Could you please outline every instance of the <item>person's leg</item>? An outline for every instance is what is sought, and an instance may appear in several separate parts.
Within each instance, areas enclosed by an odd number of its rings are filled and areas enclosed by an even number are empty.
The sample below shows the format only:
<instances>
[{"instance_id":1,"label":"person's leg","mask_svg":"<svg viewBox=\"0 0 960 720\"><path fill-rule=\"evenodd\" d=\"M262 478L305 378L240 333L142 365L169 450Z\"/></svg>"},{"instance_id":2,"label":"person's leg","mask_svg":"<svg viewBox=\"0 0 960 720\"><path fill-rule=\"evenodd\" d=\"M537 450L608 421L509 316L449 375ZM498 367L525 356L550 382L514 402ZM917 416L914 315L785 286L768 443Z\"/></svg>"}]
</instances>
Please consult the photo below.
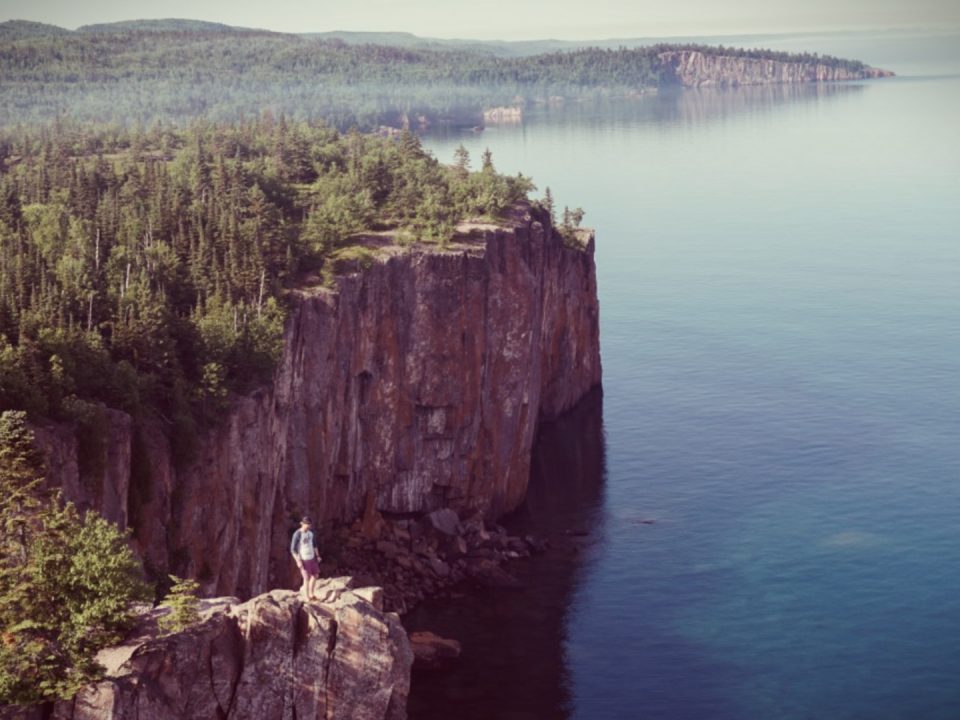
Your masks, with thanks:
<instances>
[{"instance_id":1,"label":"person's leg","mask_svg":"<svg viewBox=\"0 0 960 720\"><path fill-rule=\"evenodd\" d=\"M302 566L304 581L303 590L304 588L304 600L314 599L315 593L315 586L319 573L319 568L315 559L303 560Z\"/></svg>"},{"instance_id":2,"label":"person's leg","mask_svg":"<svg viewBox=\"0 0 960 720\"><path fill-rule=\"evenodd\" d=\"M312 575L308 571L304 563L301 563L300 570L301 570L302 582L300 592L304 600L310 600L311 591L310 584Z\"/></svg>"}]
</instances>

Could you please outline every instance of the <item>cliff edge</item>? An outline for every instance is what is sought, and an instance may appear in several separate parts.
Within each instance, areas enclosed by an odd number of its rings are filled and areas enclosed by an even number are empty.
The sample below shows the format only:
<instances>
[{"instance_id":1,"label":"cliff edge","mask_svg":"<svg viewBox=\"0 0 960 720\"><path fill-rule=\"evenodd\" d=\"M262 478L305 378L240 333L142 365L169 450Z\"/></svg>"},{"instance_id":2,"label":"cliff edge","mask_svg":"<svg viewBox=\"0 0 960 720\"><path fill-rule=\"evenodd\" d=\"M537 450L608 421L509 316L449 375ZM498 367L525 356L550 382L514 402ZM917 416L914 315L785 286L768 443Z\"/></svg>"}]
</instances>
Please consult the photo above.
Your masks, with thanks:
<instances>
[{"instance_id":1,"label":"cliff edge","mask_svg":"<svg viewBox=\"0 0 960 720\"><path fill-rule=\"evenodd\" d=\"M73 699L46 706L0 708L0 717L16 720L31 720L42 717L60 720L191 720L202 718L229 720L261 720L265 718L324 718L328 720L401 720L405 717L413 654L408 636L395 613L384 613L378 605L380 588L353 589L350 577L322 581L317 587L323 601L304 603L295 592L277 590L242 603L232 597L202 601L201 622L182 631L165 636L157 631L156 620L165 611L161 607L144 615L136 632L122 645L102 650L97 660L107 669L104 679L84 687Z\"/></svg>"},{"instance_id":2,"label":"cliff edge","mask_svg":"<svg viewBox=\"0 0 960 720\"><path fill-rule=\"evenodd\" d=\"M220 422L200 435L193 458L177 463L160 421L137 425L124 412L106 411L106 443L96 476L81 470L74 429L63 425L38 428L38 441L47 456L51 480L70 498L133 530L136 548L151 571L198 578L205 594L251 596L292 581L287 545L298 515L308 511L322 521L355 519L368 504L385 513L418 514L445 507L495 517L519 506L526 492L537 422L563 413L600 382L599 319L592 233L581 232L578 243L562 239L543 210L521 203L500 224L466 223L447 248L396 245L390 238L368 237L365 259L342 267L331 288L310 277L291 292L292 307L284 332L284 351L271 386L233 401Z\"/></svg>"}]
</instances>

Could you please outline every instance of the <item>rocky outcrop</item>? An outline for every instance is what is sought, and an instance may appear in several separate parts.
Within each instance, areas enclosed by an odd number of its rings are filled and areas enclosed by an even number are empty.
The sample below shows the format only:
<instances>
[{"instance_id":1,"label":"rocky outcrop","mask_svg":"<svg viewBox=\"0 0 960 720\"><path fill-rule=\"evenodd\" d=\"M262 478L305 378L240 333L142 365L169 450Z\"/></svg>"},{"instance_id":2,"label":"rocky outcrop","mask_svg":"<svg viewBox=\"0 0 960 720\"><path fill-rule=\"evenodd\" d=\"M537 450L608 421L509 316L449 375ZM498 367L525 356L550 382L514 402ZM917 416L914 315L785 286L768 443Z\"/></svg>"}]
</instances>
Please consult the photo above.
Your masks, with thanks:
<instances>
[{"instance_id":1,"label":"rocky outcrop","mask_svg":"<svg viewBox=\"0 0 960 720\"><path fill-rule=\"evenodd\" d=\"M708 54L695 50L678 50L661 53L659 57L662 75L665 84L676 84L686 87L733 86L785 83L830 82L888 77L893 76L892 72L867 66L858 69L819 62L788 62L766 59Z\"/></svg>"},{"instance_id":2,"label":"rocky outcrop","mask_svg":"<svg viewBox=\"0 0 960 720\"><path fill-rule=\"evenodd\" d=\"M523 118L523 111L521 107L505 106L501 106L483 110L483 119L485 123L492 124L514 124L522 122Z\"/></svg>"},{"instance_id":3,"label":"rocky outcrop","mask_svg":"<svg viewBox=\"0 0 960 720\"><path fill-rule=\"evenodd\" d=\"M384 608L404 615L426 598L446 598L462 583L482 587L517 588L521 583L502 567L514 560L545 552L549 544L531 535L523 537L509 535L503 526L486 522L480 514L461 520L453 510L442 508L418 519L386 519L379 516L372 523L370 512L351 526L342 526L329 541L332 557L325 558L320 570L331 574L354 575L362 584L382 587Z\"/></svg>"},{"instance_id":4,"label":"rocky outcrop","mask_svg":"<svg viewBox=\"0 0 960 720\"><path fill-rule=\"evenodd\" d=\"M248 597L295 580L287 548L297 517L306 511L323 521L352 521L368 503L383 513L421 514L448 506L465 517L478 511L491 518L518 507L527 489L532 445L539 420L558 416L600 382L599 327L592 235L576 248L554 233L544 212L521 204L502 225L467 224L448 248L398 248L381 241L370 267L346 267L332 289L307 281L293 292L283 355L271 386L234 401L220 423L198 435L192 459L177 462L161 424L134 427L126 415L108 410L103 419L106 441L99 473L83 468L71 427L44 427L38 435L51 464L51 479L74 501L100 509L108 518L133 529L135 545L150 569L200 579L205 594Z\"/></svg>"},{"instance_id":5,"label":"rocky outcrop","mask_svg":"<svg viewBox=\"0 0 960 720\"><path fill-rule=\"evenodd\" d=\"M323 582L318 589L323 601L305 603L292 591L274 591L241 604L234 598L206 601L201 623L176 634L160 635L156 630L157 609L145 617L138 634L124 645L103 651L98 658L107 669L106 678L82 689L72 700L56 704L51 717L55 720L195 720L199 718L230 720L262 720L266 718L315 718L353 720L405 719L413 655L408 637L396 614L382 612L370 599L375 596L374 588L351 590L349 577Z\"/></svg>"},{"instance_id":6,"label":"rocky outcrop","mask_svg":"<svg viewBox=\"0 0 960 720\"><path fill-rule=\"evenodd\" d=\"M441 637L429 631L416 631L409 634L409 638L416 663L421 667L433 669L440 669L450 664L460 656L462 650L461 645L458 641Z\"/></svg>"}]
</instances>

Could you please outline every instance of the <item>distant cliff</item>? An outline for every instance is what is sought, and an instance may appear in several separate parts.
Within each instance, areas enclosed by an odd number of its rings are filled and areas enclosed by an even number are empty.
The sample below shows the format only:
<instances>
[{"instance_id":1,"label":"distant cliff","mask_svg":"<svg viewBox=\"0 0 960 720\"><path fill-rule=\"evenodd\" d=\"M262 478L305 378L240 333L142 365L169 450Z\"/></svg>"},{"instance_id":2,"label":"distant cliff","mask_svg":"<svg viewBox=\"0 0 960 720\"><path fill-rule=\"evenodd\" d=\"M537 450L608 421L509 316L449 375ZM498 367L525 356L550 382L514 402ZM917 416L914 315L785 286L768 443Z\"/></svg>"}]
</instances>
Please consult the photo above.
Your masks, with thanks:
<instances>
[{"instance_id":1,"label":"distant cliff","mask_svg":"<svg viewBox=\"0 0 960 720\"><path fill-rule=\"evenodd\" d=\"M296 290L285 332L285 350L272 385L234 402L219 424L199 436L196 457L178 467L160 426L135 427L130 417L116 410L105 413L106 441L96 473L81 469L74 429L63 424L38 428L38 438L48 458L51 480L82 505L96 507L112 520L133 529L136 548L152 570L199 578L206 594L254 595L291 580L287 544L297 515L309 511L322 520L350 520L368 503L387 513L418 513L442 507L482 511L492 518L517 507L526 493L534 437L539 419L559 416L600 382L599 323L592 235L584 233L582 247L561 239L543 212L523 204L501 225L468 225L446 250L381 246L369 267L345 267L332 290L309 280Z\"/></svg>"},{"instance_id":2,"label":"distant cliff","mask_svg":"<svg viewBox=\"0 0 960 720\"><path fill-rule=\"evenodd\" d=\"M894 76L892 72L858 64L849 65L814 61L804 62L708 53L697 50L676 50L660 53L661 80L664 84L688 87L755 85L777 83L831 82L889 77Z\"/></svg>"}]
</instances>

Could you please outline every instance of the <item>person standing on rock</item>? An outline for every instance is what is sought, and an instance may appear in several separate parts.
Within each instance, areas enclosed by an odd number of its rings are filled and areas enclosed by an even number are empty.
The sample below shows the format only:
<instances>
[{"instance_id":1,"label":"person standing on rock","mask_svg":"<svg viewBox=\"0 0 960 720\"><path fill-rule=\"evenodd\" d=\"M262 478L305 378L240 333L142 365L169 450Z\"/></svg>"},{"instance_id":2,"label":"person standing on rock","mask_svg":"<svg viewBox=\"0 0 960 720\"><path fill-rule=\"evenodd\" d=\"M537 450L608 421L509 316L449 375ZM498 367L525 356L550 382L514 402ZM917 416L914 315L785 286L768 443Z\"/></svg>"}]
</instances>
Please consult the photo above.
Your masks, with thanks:
<instances>
[{"instance_id":1,"label":"person standing on rock","mask_svg":"<svg viewBox=\"0 0 960 720\"><path fill-rule=\"evenodd\" d=\"M319 563L320 557L317 550L316 538L312 528L312 520L306 516L302 518L300 528L294 532L291 542L290 550L302 574L303 582L301 590L306 601L316 599L314 594L316 582L319 576Z\"/></svg>"}]
</instances>

